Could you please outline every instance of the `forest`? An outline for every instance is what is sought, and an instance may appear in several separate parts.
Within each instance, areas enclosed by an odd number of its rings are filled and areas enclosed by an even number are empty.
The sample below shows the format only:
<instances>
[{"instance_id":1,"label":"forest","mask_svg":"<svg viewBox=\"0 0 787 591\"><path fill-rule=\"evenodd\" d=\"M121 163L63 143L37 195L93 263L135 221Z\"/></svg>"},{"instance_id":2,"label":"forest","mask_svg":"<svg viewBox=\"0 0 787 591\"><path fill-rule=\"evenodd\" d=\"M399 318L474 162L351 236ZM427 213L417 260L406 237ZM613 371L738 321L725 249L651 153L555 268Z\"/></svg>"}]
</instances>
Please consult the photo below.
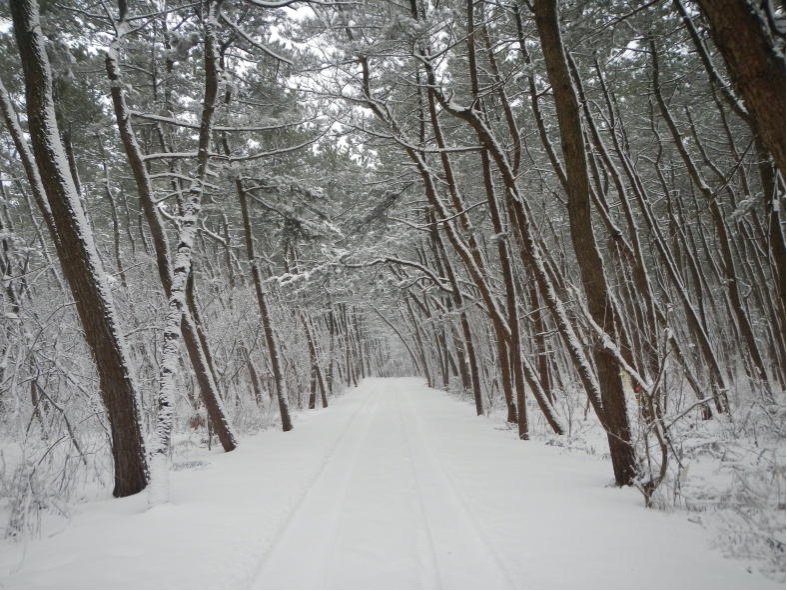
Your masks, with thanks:
<instances>
[{"instance_id":1,"label":"forest","mask_svg":"<svg viewBox=\"0 0 787 591\"><path fill-rule=\"evenodd\" d=\"M262 430L299 431L299 417L312 409L316 417L367 378L413 376L465 403L467 414L496 417L523 447L544 444L604 459L610 484L635 489L648 509L716 515L717 541L730 555L748 557L783 582L785 541L785 6L780 0L10 0L0 3L0 477L0 530L12 542L37 536L47 515L67 515L95 489L123 498L145 491L166 503L168 478L200 450L231 452Z\"/></svg>"}]
</instances>

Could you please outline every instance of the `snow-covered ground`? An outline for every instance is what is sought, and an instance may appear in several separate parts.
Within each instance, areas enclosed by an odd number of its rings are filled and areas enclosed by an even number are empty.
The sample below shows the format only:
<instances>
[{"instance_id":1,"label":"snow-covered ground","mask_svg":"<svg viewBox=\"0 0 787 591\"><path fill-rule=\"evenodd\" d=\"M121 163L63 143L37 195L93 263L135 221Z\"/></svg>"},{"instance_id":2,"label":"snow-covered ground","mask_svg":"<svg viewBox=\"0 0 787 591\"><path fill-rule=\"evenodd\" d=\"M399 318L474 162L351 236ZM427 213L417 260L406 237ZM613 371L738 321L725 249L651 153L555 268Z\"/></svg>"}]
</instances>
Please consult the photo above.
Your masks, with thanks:
<instances>
[{"instance_id":1,"label":"snow-covered ground","mask_svg":"<svg viewBox=\"0 0 787 591\"><path fill-rule=\"evenodd\" d=\"M109 498L80 505L65 528L28 542L0 541L0 587L43 588L568 588L780 588L778 584L711 549L708 532L688 519L688 513L645 510L638 491L613 488L608 461L533 442L522 442L487 419L475 417L467 404L425 387L420 379L369 379L325 410L304 413L291 433L269 431L245 440L235 453L204 456L204 463L171 473L169 502L151 507L145 494L119 500Z\"/></svg>"}]
</instances>

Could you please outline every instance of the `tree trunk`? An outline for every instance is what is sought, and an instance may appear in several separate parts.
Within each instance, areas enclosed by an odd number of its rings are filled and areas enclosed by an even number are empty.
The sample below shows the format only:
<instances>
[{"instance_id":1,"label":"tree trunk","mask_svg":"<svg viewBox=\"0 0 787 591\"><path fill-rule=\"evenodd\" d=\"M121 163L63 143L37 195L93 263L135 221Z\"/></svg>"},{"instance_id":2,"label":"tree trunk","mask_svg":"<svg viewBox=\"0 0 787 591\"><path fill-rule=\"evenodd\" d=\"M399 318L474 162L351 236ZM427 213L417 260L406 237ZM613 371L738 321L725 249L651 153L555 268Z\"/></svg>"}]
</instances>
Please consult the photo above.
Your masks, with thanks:
<instances>
[{"instance_id":1,"label":"tree trunk","mask_svg":"<svg viewBox=\"0 0 787 591\"><path fill-rule=\"evenodd\" d=\"M534 5L537 26L550 82L552 86L559 125L568 186L568 209L572 240L590 313L593 319L614 342L617 332L613 319L613 306L608 292L602 260L593 235L589 181L579 104L571 78L559 27L557 0L535 0ZM617 362L608 350L599 348L594 351L611 456L617 485L630 485L636 477L636 456L631 441L631 432L627 414L625 396Z\"/></svg>"},{"instance_id":2,"label":"tree trunk","mask_svg":"<svg viewBox=\"0 0 787 591\"><path fill-rule=\"evenodd\" d=\"M213 125L219 79L217 42L214 28L215 14L219 7L211 1L205 3L205 12L203 16L205 84L198 143L196 174L184 199L179 217L178 242L172 268L172 278L165 319L164 340L160 369L158 434L160 439L157 454L164 454L170 443L173 415L173 396L177 371L177 361L183 318L192 318L188 294L188 285L192 270L192 258L197 232L197 221L201 208L201 202L210 161L210 150L213 134ZM212 378L209 362L201 343L198 350L195 345L200 342L198 333L193 335L195 350L188 349L192 360L196 359L197 374L208 383L213 382L208 391L215 395L206 398L207 408L212 420L216 415L223 422L215 424L223 446L228 451L235 448L236 444L225 418L220 398L216 395L215 382Z\"/></svg>"},{"instance_id":3,"label":"tree trunk","mask_svg":"<svg viewBox=\"0 0 787 591\"><path fill-rule=\"evenodd\" d=\"M108 414L111 427L115 482L113 493L116 497L131 495L144 489L149 479L139 413L138 393L132 378L133 373L126 354L121 329L115 313L109 289L68 164L57 126L53 101L51 72L39 20L38 7L35 0L19 0L11 3L14 31L24 72L29 130L37 165L51 210L59 242L58 253L64 273L75 300L86 338L94 357L99 377L99 390Z\"/></svg>"},{"instance_id":4,"label":"tree trunk","mask_svg":"<svg viewBox=\"0 0 787 591\"><path fill-rule=\"evenodd\" d=\"M171 256L165 229L154 198L152 183L145 164L142 152L131 124L131 113L126 100L119 61L119 47L122 37L117 37L107 51L105 63L118 130L136 183L141 206L149 228L159 275L166 299L171 297L173 282ZM182 316L180 330L200 388L200 393L213 426L225 451L229 452L237 447L237 441L225 413L219 394L215 378L211 370L211 356L206 342L202 338L196 308L188 297L188 310ZM121 24L126 25L126 4L121 1L117 30L125 30ZM147 250L147 246L140 219L140 231ZM194 281L190 272L189 279Z\"/></svg>"},{"instance_id":5,"label":"tree trunk","mask_svg":"<svg viewBox=\"0 0 787 591\"><path fill-rule=\"evenodd\" d=\"M736 92L742 97L755 129L773 158L783 177L787 176L785 169L785 55L778 50L773 40L776 31L771 31L758 6L748 0L696 0L710 25L711 35L725 62Z\"/></svg>"},{"instance_id":6,"label":"tree trunk","mask_svg":"<svg viewBox=\"0 0 787 591\"><path fill-rule=\"evenodd\" d=\"M655 43L651 42L651 48L653 63L653 87L657 104L673 138L673 141L687 168L691 181L704 197L709 208L719 241L718 247L722 255L724 279L733 315L752 363L754 377L764 381L769 378L757 344L756 338L741 297L730 240L718 199L702 177L699 169L686 149L681 135L661 93L659 71L659 63Z\"/></svg>"},{"instance_id":7,"label":"tree trunk","mask_svg":"<svg viewBox=\"0 0 787 591\"><path fill-rule=\"evenodd\" d=\"M272 327L267 299L263 287L262 279L255 253L253 236L248 203L248 198L242 181L236 179L236 188L240 204L243 223L246 254L250 268L262 325L270 360L283 431L292 430L293 426L290 415L286 389L286 385L280 363L278 347ZM225 151L229 150L225 142Z\"/></svg>"}]
</instances>

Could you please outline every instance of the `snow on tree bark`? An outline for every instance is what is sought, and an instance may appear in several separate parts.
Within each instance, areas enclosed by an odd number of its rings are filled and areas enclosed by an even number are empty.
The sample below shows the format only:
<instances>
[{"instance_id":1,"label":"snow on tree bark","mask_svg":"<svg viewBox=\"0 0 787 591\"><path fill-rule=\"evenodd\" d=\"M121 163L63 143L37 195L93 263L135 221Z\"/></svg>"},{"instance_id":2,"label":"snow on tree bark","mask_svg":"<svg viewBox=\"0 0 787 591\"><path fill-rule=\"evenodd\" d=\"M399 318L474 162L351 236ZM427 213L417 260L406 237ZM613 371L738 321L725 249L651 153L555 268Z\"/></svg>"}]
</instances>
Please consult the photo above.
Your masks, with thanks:
<instances>
[{"instance_id":1,"label":"snow on tree bark","mask_svg":"<svg viewBox=\"0 0 787 591\"><path fill-rule=\"evenodd\" d=\"M782 45L781 50L776 43L777 31L771 30L760 11L771 10L767 1L762 8L749 0L697 0L710 25L710 31L716 45L722 54L735 89L742 97L757 133L766 145L783 177L787 174L785 167L785 128L787 124L785 117L785 58Z\"/></svg>"},{"instance_id":2,"label":"snow on tree bark","mask_svg":"<svg viewBox=\"0 0 787 591\"><path fill-rule=\"evenodd\" d=\"M29 130L35 158L60 242L58 253L65 276L74 297L85 335L94 357L99 377L99 389L110 421L115 479L114 496L127 496L145 489L149 479L139 413L139 400L122 335L103 270L58 131L52 93L52 77L40 23L38 5L35 0L21 0L11 3L14 32L24 71Z\"/></svg>"},{"instance_id":3,"label":"snow on tree bark","mask_svg":"<svg viewBox=\"0 0 787 591\"><path fill-rule=\"evenodd\" d=\"M177 216L178 230L178 240L172 265L172 278L165 319L159 383L157 429L158 443L155 454L166 455L170 445L173 422L173 405L178 367L179 346L181 333L180 328L183 319L190 315L187 295L188 283L192 270L192 257L202 197L210 163L210 150L219 80L218 64L219 60L215 28L218 8L218 4L210 0L203 5L202 21L204 30L204 70L205 82L197 154L197 169L182 205L182 212ZM236 444L225 418L220 399L211 397L207 402L209 413L217 415L225 421L222 431L227 441L221 441L227 451L234 449ZM204 354L195 351L200 373L204 376L210 376Z\"/></svg>"},{"instance_id":4,"label":"snow on tree bark","mask_svg":"<svg viewBox=\"0 0 787 591\"><path fill-rule=\"evenodd\" d=\"M603 264L594 238L591 215L589 181L579 104L572 83L561 35L556 0L535 0L534 10L548 75L553 91L568 182L568 208L572 239L591 316L614 341L617 330L614 323L613 308L605 278ZM633 447L624 391L617 362L605 349L595 349L594 356L596 363L611 456L617 485L632 484L636 476L636 455Z\"/></svg>"},{"instance_id":5,"label":"snow on tree bark","mask_svg":"<svg viewBox=\"0 0 787 591\"><path fill-rule=\"evenodd\" d=\"M132 113L127 103L119 60L119 51L127 26L126 3L120 0L120 14L115 27L117 35L107 50L105 63L116 120L125 152L131 168L144 214L150 229L159 276L166 298L171 301L173 281L171 257L166 231L154 198L154 191L151 178L145 163L145 159L136 137L131 120ZM215 379L210 370L209 357L206 344L200 337L199 324L190 298L186 297L187 307L181 311L180 331L200 388L200 393L210 419L212 427L216 432L225 451L231 451L237 447L237 439L228 420L219 395ZM188 278L184 290L188 293Z\"/></svg>"}]
</instances>

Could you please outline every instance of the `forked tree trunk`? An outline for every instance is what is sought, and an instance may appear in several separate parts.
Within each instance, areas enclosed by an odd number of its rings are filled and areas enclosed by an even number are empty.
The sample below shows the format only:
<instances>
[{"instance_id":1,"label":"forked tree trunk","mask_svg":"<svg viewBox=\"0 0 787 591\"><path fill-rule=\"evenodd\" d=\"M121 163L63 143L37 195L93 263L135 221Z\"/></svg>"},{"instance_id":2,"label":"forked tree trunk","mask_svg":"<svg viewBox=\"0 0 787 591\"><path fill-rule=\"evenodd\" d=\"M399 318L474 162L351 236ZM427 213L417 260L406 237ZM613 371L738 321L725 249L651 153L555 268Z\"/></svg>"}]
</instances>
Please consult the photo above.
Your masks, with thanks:
<instances>
[{"instance_id":1,"label":"forked tree trunk","mask_svg":"<svg viewBox=\"0 0 787 591\"><path fill-rule=\"evenodd\" d=\"M178 227L178 240L172 267L172 280L165 319L164 338L160 368L159 407L157 430L159 441L157 455L165 454L170 444L173 416L173 401L182 322L185 317L191 319L188 292L192 268L192 259L197 231L197 221L201 208L201 203L210 160L210 149L212 141L214 116L219 82L217 41L214 26L218 6L210 0L205 3L203 18L205 83L197 153L197 171L188 191L184 197ZM213 383L209 391L216 392L208 359L196 333L187 343L192 360L196 360L197 375ZM215 415L226 421L219 396L205 397L208 412L212 420ZM224 422L218 434L225 449L233 449L236 445L228 424Z\"/></svg>"},{"instance_id":2,"label":"forked tree trunk","mask_svg":"<svg viewBox=\"0 0 787 591\"><path fill-rule=\"evenodd\" d=\"M322 369L320 365L313 331L310 321L305 312L301 311L300 315L305 334L306 335L311 367L311 389L309 403L309 408L314 409L316 405L316 398L317 390L319 390L321 397L321 401L323 408L328 406L326 387Z\"/></svg>"},{"instance_id":3,"label":"forked tree trunk","mask_svg":"<svg viewBox=\"0 0 787 591\"><path fill-rule=\"evenodd\" d=\"M110 85L112 102L120 135L136 184L141 206L149 228L159 275L166 299L171 297L173 280L170 251L165 229L154 198L151 180L138 142L131 123L131 112L127 104L119 61L120 36L112 44L107 52L105 64ZM182 315L180 327L186 349L188 353L212 427L216 432L224 450L228 452L237 447L237 441L225 413L216 382L211 370L209 349L201 338L195 308L187 297L187 311ZM126 3L121 0L117 30L125 30L120 24L126 24ZM143 242L148 247L143 233Z\"/></svg>"}]
</instances>

